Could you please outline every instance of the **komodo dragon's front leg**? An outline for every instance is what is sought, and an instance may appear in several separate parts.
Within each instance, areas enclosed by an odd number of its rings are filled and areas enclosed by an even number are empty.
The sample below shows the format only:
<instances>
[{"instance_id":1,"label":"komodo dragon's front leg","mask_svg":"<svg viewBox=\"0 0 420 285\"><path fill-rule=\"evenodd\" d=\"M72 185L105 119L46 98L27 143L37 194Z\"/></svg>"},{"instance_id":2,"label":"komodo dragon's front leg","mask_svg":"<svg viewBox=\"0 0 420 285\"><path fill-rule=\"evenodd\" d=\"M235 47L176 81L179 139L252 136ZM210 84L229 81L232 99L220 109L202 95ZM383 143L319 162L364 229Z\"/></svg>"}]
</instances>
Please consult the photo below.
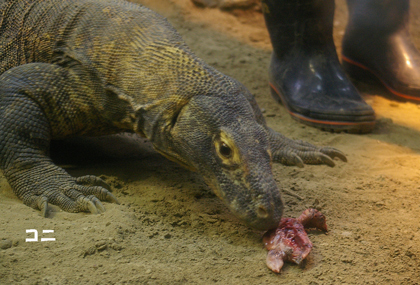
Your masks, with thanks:
<instances>
[{"instance_id":1,"label":"komodo dragon's front leg","mask_svg":"<svg viewBox=\"0 0 420 285\"><path fill-rule=\"evenodd\" d=\"M264 117L254 97L243 85L239 85L242 92L251 106L256 120L260 124L266 128L269 136L269 142L272 154L273 161L287 165L294 165L300 167L304 167L304 164L325 164L332 167L335 165L333 159L338 158L346 163L347 159L346 156L340 151L331 147L318 147L310 143L300 140L292 140L268 127Z\"/></svg>"},{"instance_id":2,"label":"komodo dragon's front leg","mask_svg":"<svg viewBox=\"0 0 420 285\"><path fill-rule=\"evenodd\" d=\"M346 162L347 160L346 156L340 151L331 147L318 147L302 140L293 140L288 138L281 134L269 129L270 144L272 151L273 161L281 163L285 165L295 165L299 167L304 167L304 164L325 164L332 167L336 164L333 161L334 158L338 158Z\"/></svg>"},{"instance_id":3,"label":"komodo dragon's front leg","mask_svg":"<svg viewBox=\"0 0 420 285\"><path fill-rule=\"evenodd\" d=\"M109 192L109 188L103 180L93 176L74 178L61 168L55 165L48 156L49 143L52 138L64 137L73 133L83 132L90 120L82 115L89 109L83 96L83 91L88 92L89 88L80 84L70 72L58 66L40 63L20 65L7 71L0 76L0 135L2 139L0 143L0 163L6 177L16 195L27 205L40 210L45 217L48 203L55 204L65 211L72 212L89 211L93 213L103 212L104 208L100 200L110 201L118 203L116 198Z\"/></svg>"}]
</instances>

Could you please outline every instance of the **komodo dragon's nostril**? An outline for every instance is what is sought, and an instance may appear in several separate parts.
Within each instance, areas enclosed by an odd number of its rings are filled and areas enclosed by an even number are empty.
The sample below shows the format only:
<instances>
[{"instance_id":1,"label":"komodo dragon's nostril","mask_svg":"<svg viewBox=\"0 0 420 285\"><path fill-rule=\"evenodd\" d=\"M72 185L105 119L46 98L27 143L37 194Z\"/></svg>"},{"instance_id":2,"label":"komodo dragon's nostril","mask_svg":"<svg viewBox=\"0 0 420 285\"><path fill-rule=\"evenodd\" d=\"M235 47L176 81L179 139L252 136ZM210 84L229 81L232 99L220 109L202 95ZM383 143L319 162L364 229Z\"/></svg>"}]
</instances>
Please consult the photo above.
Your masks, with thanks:
<instances>
[{"instance_id":1,"label":"komodo dragon's nostril","mask_svg":"<svg viewBox=\"0 0 420 285\"><path fill-rule=\"evenodd\" d=\"M266 209L263 205L259 205L257 209L257 213L256 211L258 217L260 218L264 218L264 219L268 217L269 215L267 210Z\"/></svg>"}]
</instances>

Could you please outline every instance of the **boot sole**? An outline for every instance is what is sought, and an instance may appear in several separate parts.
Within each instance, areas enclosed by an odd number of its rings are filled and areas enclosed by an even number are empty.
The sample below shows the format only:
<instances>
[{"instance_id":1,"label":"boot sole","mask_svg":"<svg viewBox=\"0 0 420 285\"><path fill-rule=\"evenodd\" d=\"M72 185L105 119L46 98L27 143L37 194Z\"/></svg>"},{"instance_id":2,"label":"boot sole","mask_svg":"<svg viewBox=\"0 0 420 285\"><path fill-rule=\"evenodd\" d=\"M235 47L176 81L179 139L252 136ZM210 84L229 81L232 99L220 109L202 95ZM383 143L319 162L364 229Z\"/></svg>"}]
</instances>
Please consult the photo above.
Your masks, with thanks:
<instances>
[{"instance_id":1,"label":"boot sole","mask_svg":"<svg viewBox=\"0 0 420 285\"><path fill-rule=\"evenodd\" d=\"M405 94L397 91L392 88L373 71L359 62L354 61L346 56L342 55L342 65L345 71L353 78L357 80L364 81L370 81L367 79L378 79L385 88L399 99L406 100L413 102L420 103L420 98Z\"/></svg>"},{"instance_id":2,"label":"boot sole","mask_svg":"<svg viewBox=\"0 0 420 285\"><path fill-rule=\"evenodd\" d=\"M308 117L298 113L294 112L290 109L282 95L274 86L270 81L271 96L279 103L284 106L293 119L310 126L326 131L335 132L335 133L346 132L356 134L362 134L369 133L373 130L375 125L375 121L349 122L345 121L327 120L321 120Z\"/></svg>"}]
</instances>

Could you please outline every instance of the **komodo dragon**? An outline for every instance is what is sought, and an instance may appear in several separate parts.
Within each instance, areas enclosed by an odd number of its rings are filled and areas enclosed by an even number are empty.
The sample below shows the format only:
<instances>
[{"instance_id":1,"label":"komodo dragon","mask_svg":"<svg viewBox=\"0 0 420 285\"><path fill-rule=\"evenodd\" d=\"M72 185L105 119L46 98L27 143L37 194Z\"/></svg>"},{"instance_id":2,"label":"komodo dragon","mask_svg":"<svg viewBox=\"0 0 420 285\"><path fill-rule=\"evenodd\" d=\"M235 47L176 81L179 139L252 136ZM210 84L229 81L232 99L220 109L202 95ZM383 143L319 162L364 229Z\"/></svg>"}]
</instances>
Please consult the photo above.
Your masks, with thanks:
<instances>
[{"instance_id":1,"label":"komodo dragon","mask_svg":"<svg viewBox=\"0 0 420 285\"><path fill-rule=\"evenodd\" d=\"M57 205L64 211L101 213L105 209L100 201L118 202L105 182L94 176L73 177L52 162L48 155L50 140L82 135L96 136L125 132L134 132L149 139L157 151L166 157L200 174L217 196L221 198L234 214L250 226L262 230L277 226L283 211L282 199L271 170L271 160L287 165L322 164L333 166L335 157L345 161L345 156L338 150L328 147L317 147L305 142L291 140L267 127L262 114L250 92L239 82L217 71L195 56L172 26L162 17L147 8L128 2L111 0L0 0L0 158L1 168L14 192L26 205L40 210L45 217L49 203Z\"/></svg>"}]
</instances>

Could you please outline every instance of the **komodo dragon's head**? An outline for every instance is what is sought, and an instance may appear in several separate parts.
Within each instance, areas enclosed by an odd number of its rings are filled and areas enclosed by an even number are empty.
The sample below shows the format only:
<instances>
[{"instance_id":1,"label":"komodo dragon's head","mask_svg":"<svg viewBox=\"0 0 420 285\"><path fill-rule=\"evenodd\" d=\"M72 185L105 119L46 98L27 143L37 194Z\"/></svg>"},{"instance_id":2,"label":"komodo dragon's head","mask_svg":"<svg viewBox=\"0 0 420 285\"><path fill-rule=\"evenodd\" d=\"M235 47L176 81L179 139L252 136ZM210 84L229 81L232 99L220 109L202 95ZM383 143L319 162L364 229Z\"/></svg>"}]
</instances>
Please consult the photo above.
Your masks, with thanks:
<instances>
[{"instance_id":1,"label":"komodo dragon's head","mask_svg":"<svg viewBox=\"0 0 420 285\"><path fill-rule=\"evenodd\" d=\"M283 210L283 204L279 190L272 175L271 164L271 157L268 134L266 128L257 122L250 104L239 90L234 94L213 96L209 95L194 96L182 109L173 121L173 126L171 130L171 153L165 153L168 157L201 174L205 181L219 198L223 200L233 213L251 227L262 230L266 230L278 226Z\"/></svg>"}]
</instances>

